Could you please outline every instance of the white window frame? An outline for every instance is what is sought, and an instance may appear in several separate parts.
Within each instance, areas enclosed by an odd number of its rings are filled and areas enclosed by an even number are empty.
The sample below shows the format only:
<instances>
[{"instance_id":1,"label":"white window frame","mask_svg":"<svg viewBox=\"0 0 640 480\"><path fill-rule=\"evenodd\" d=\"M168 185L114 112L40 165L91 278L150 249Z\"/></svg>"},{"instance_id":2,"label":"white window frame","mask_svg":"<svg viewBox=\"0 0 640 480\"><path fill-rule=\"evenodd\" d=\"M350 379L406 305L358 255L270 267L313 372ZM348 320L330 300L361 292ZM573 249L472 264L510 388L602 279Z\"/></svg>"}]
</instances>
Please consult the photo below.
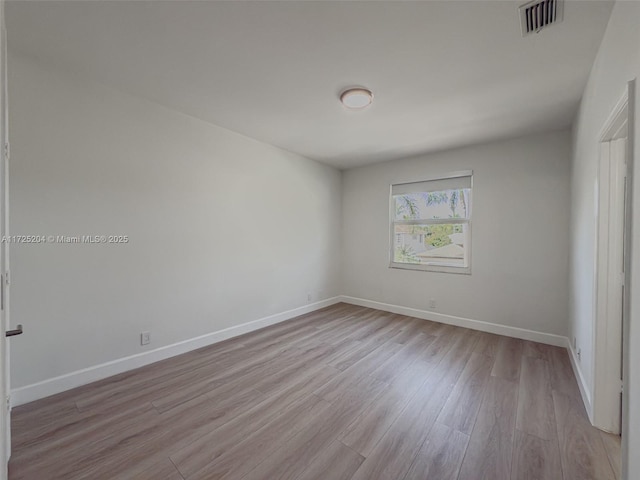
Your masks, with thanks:
<instances>
[{"instance_id":1,"label":"white window frame","mask_svg":"<svg viewBox=\"0 0 640 480\"><path fill-rule=\"evenodd\" d=\"M472 230L473 192L473 170L464 170L424 179L417 181L392 183L389 188L389 230L390 234L389 255L389 268L446 273L462 274L471 275ZM419 183L451 179L460 177L470 177L471 190L469 196L470 204L469 215L467 219L453 218L411 220L395 221L395 204L393 194L393 186L416 184ZM466 265L461 266L452 264L448 265L442 263L426 264L413 264L397 262L394 261L395 255L394 243L395 225L399 224L410 225L415 224L419 225L452 224L467 224L465 241L466 257L467 261Z\"/></svg>"}]
</instances>

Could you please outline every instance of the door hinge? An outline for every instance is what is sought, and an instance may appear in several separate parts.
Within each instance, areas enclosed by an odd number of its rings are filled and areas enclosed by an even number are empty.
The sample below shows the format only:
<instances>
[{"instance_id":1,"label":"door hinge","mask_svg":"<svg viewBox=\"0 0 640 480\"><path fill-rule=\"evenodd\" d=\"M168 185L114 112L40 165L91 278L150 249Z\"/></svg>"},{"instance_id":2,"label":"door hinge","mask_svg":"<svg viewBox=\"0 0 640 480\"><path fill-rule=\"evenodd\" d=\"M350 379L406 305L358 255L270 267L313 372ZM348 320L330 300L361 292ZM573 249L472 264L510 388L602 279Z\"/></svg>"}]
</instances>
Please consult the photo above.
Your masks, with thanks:
<instances>
[{"instance_id":1,"label":"door hinge","mask_svg":"<svg viewBox=\"0 0 640 480\"><path fill-rule=\"evenodd\" d=\"M8 160L10 156L10 145L7 141L4 145L4 154L6 159Z\"/></svg>"},{"instance_id":2,"label":"door hinge","mask_svg":"<svg viewBox=\"0 0 640 480\"><path fill-rule=\"evenodd\" d=\"M8 395L6 397L6 408L8 412L11 408L11 397L12 396Z\"/></svg>"},{"instance_id":3,"label":"door hinge","mask_svg":"<svg viewBox=\"0 0 640 480\"><path fill-rule=\"evenodd\" d=\"M10 272L8 269L5 273L5 283L7 286L10 285Z\"/></svg>"}]
</instances>

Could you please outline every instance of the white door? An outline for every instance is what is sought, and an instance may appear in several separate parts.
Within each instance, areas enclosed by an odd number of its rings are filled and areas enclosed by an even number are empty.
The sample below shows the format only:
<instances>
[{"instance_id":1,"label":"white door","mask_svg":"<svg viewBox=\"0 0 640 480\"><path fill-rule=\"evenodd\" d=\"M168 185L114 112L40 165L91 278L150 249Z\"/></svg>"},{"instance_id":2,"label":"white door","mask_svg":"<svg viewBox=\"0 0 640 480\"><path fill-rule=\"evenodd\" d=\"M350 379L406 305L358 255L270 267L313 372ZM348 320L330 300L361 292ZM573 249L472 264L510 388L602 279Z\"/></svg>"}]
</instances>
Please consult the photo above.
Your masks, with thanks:
<instances>
[{"instance_id":1,"label":"white door","mask_svg":"<svg viewBox=\"0 0 640 480\"><path fill-rule=\"evenodd\" d=\"M8 262L8 242L0 242L0 294L0 480L8 479L7 464L10 454L10 433L9 386L8 347L5 335L8 323L8 298L5 281ZM6 39L4 8L4 0L0 0L0 151L0 237L6 237L8 220L7 209L8 147L7 122Z\"/></svg>"},{"instance_id":2,"label":"white door","mask_svg":"<svg viewBox=\"0 0 640 480\"><path fill-rule=\"evenodd\" d=\"M624 252L626 173L626 138L621 138L602 143L601 148L599 179L600 183L598 257L596 348L597 361L595 363L596 381L593 401L596 427L612 433L620 433L621 419L622 353L622 333L624 294Z\"/></svg>"},{"instance_id":3,"label":"white door","mask_svg":"<svg viewBox=\"0 0 640 480\"><path fill-rule=\"evenodd\" d=\"M596 381L593 399L594 417L594 425L608 432L619 434L621 430L621 416L623 320L625 287L624 283L625 263L625 244L626 164L626 138L616 138L601 144L601 150L599 172L599 188L597 281L595 347L596 354L594 368Z\"/></svg>"},{"instance_id":4,"label":"white door","mask_svg":"<svg viewBox=\"0 0 640 480\"><path fill-rule=\"evenodd\" d=\"M593 425L610 433L620 434L622 422L621 394L623 389L623 355L624 325L627 320L625 276L628 272L630 244L625 244L629 233L626 223L630 199L627 193L627 144L629 111L628 104L629 94L627 90L605 123L600 140L600 155L597 182L597 205L596 275L595 282L594 355L593 362L594 380L592 390Z\"/></svg>"},{"instance_id":5,"label":"white door","mask_svg":"<svg viewBox=\"0 0 640 480\"><path fill-rule=\"evenodd\" d=\"M609 293L607 319L607 349L611 357L609 363L608 373L611 377L611 387L612 391L610 424L614 426L613 433L620 433L621 429L622 403L622 380L623 310L625 290L624 279L625 270L624 245L625 232L626 166L626 137L610 141L610 211L609 215L610 227L610 237L608 267L608 279Z\"/></svg>"}]
</instances>

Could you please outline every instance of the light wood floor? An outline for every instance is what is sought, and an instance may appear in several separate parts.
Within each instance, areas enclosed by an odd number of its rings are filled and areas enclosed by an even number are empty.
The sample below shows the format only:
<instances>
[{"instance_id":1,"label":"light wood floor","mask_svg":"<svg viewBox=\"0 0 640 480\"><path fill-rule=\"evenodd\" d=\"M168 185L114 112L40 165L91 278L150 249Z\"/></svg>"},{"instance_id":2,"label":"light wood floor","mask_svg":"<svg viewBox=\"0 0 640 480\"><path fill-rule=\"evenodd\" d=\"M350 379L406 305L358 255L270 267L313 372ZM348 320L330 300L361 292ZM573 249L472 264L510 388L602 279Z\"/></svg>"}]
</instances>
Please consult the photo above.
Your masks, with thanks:
<instances>
[{"instance_id":1,"label":"light wood floor","mask_svg":"<svg viewBox=\"0 0 640 480\"><path fill-rule=\"evenodd\" d=\"M14 409L13 414L13 453L10 465L10 480L95 479L201 480L205 479L296 480L484 480L610 480L619 476L619 440L589 426L566 350L344 304L339 304L284 323Z\"/></svg>"}]
</instances>

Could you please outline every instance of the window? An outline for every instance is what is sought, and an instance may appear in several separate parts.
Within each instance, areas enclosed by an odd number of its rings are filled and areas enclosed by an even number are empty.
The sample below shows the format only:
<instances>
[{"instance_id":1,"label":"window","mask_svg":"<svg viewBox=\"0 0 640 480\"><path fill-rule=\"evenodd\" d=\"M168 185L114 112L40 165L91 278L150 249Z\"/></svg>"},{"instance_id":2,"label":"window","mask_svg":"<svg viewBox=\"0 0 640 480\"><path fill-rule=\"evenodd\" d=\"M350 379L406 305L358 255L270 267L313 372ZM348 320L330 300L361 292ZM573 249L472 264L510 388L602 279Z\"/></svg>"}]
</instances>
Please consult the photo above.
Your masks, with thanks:
<instances>
[{"instance_id":1,"label":"window","mask_svg":"<svg viewBox=\"0 0 640 480\"><path fill-rule=\"evenodd\" d=\"M391 185L390 213L391 217L391 237L390 266L394 268L412 269L456 273L470 273L472 171L452 173L445 177L417 182Z\"/></svg>"}]
</instances>

